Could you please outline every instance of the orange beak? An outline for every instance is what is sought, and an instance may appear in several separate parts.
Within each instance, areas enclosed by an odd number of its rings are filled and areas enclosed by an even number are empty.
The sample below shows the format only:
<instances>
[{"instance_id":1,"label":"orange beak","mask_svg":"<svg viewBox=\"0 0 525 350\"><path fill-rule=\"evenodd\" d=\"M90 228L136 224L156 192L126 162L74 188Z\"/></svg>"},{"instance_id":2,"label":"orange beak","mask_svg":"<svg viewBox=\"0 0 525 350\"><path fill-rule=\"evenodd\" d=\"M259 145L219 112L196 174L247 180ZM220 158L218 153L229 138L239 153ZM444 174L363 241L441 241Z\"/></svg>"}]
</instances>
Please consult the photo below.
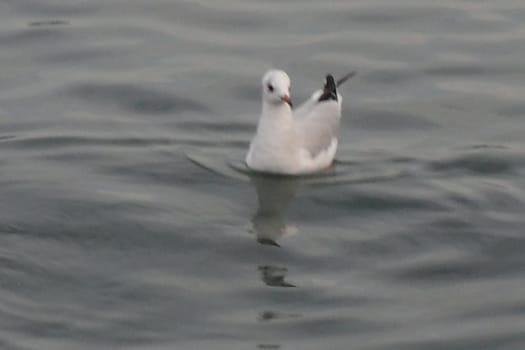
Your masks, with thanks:
<instances>
[{"instance_id":1,"label":"orange beak","mask_svg":"<svg viewBox=\"0 0 525 350\"><path fill-rule=\"evenodd\" d=\"M291 107L293 107L293 105L289 96L288 95L284 95L279 98L284 102L285 102Z\"/></svg>"}]
</instances>

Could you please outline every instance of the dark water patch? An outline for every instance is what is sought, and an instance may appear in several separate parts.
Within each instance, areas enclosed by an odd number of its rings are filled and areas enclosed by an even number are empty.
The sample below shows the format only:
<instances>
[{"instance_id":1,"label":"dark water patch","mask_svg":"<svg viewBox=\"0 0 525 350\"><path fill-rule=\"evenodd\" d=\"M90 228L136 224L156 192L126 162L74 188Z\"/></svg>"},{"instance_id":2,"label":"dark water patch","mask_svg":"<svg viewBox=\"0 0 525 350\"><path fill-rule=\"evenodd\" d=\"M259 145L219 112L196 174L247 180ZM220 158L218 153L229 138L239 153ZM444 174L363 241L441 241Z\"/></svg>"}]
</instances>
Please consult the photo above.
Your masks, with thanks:
<instances>
[{"instance_id":1,"label":"dark water patch","mask_svg":"<svg viewBox=\"0 0 525 350\"><path fill-rule=\"evenodd\" d=\"M451 50L459 52L467 52L473 55L482 57L489 52L492 57L506 57L520 54L521 50L520 46L523 45L523 39L512 35L502 35L496 40L480 40L479 36L472 34L471 36L460 38L451 39L448 45ZM520 71L518 67L516 71Z\"/></svg>"},{"instance_id":2,"label":"dark water patch","mask_svg":"<svg viewBox=\"0 0 525 350\"><path fill-rule=\"evenodd\" d=\"M512 75L518 73L516 70L508 68L498 67L487 67L486 65L472 64L456 65L448 64L434 67L430 67L422 70L422 74L424 74L439 77L456 77L489 76L500 76L505 74Z\"/></svg>"},{"instance_id":3,"label":"dark water patch","mask_svg":"<svg viewBox=\"0 0 525 350\"><path fill-rule=\"evenodd\" d=\"M405 254L411 254L419 248L414 243L408 240L403 241L397 240L389 243L393 243L396 245L389 246L385 243L372 239L368 240L356 240L352 242L340 242L333 249L334 252L348 263L348 260L352 262L352 268L341 266L334 271L339 271L343 274L347 271L358 271L361 273L371 268L369 264L375 264L378 259L394 259ZM389 301L371 297L371 299L363 303L366 304L375 305L383 303L388 304ZM342 302L349 302L348 301L340 301Z\"/></svg>"},{"instance_id":4,"label":"dark water patch","mask_svg":"<svg viewBox=\"0 0 525 350\"><path fill-rule=\"evenodd\" d=\"M51 148L54 152L50 154L45 153L37 155L36 158L41 159L60 162L66 162L72 164L76 163L89 164L99 164L105 161L115 161L116 157L108 156L110 155L95 152L78 149L74 150L69 150L66 146L65 150L58 152L55 148Z\"/></svg>"},{"instance_id":5,"label":"dark water patch","mask_svg":"<svg viewBox=\"0 0 525 350\"><path fill-rule=\"evenodd\" d=\"M90 146L106 146L129 147L142 147L160 145L171 145L176 144L175 140L163 138L154 138L156 139L135 137L125 138L119 138L87 136L39 136L41 137L12 138L14 139L7 140L4 146L19 149L45 149Z\"/></svg>"},{"instance_id":6,"label":"dark water patch","mask_svg":"<svg viewBox=\"0 0 525 350\"><path fill-rule=\"evenodd\" d=\"M375 148L364 150L356 150L348 154L341 152L337 155L336 164L342 164L350 167L354 167L358 170L365 168L374 167L381 168L387 164L407 164L414 163L416 164L424 162L422 159L414 156L405 154L401 152L395 152L391 149Z\"/></svg>"},{"instance_id":7,"label":"dark water patch","mask_svg":"<svg viewBox=\"0 0 525 350\"><path fill-rule=\"evenodd\" d=\"M509 104L506 104L505 107L500 108L497 113L502 116L509 117L525 118L525 104L519 103L513 103Z\"/></svg>"},{"instance_id":8,"label":"dark water patch","mask_svg":"<svg viewBox=\"0 0 525 350\"><path fill-rule=\"evenodd\" d=\"M446 232L459 231L466 232L472 229L472 224L467 219L452 217L444 217L432 220L428 223L430 228L431 226L433 230L441 230Z\"/></svg>"},{"instance_id":9,"label":"dark water patch","mask_svg":"<svg viewBox=\"0 0 525 350\"><path fill-rule=\"evenodd\" d=\"M214 11L214 8L208 8L206 5L198 3L189 3L185 4L178 4L177 20L182 21L191 27L194 26L205 27L211 30L223 31L232 28L237 31L241 29L250 31L259 30L272 25L279 24L279 18L261 18L257 13L249 12L242 12L242 15L233 15L228 11Z\"/></svg>"},{"instance_id":10,"label":"dark water patch","mask_svg":"<svg viewBox=\"0 0 525 350\"><path fill-rule=\"evenodd\" d=\"M16 139L20 135L26 132L32 132L36 130L43 129L59 129L63 124L64 126L64 121L60 119L52 119L46 118L46 120L29 118L25 119L25 113L13 113L10 122L0 125L0 131L14 137L9 137L9 139Z\"/></svg>"},{"instance_id":11,"label":"dark water patch","mask_svg":"<svg viewBox=\"0 0 525 350\"><path fill-rule=\"evenodd\" d=\"M261 274L261 279L267 286L274 287L296 287L295 285L285 280L287 273L287 269L283 267L267 265L258 267Z\"/></svg>"},{"instance_id":12,"label":"dark water patch","mask_svg":"<svg viewBox=\"0 0 525 350\"><path fill-rule=\"evenodd\" d=\"M462 257L449 257L445 255L440 258L429 261L417 259L403 263L397 263L393 266L386 268L385 276L401 282L439 283L462 282L472 280L498 278L523 275L525 260L517 251L522 251L524 243L521 239L514 254L508 249L505 254L490 253L498 250L493 247L501 247L517 240L498 237L497 232L493 235L473 232L468 238L466 232L458 229L454 232L427 232L427 235L432 234L432 238L426 238L440 245L446 244L455 250L462 248L465 253Z\"/></svg>"},{"instance_id":13,"label":"dark water patch","mask_svg":"<svg viewBox=\"0 0 525 350\"><path fill-rule=\"evenodd\" d=\"M64 341L78 341L80 338L93 344L106 345L139 345L149 344L161 340L158 336L154 335L154 331L153 327L144 326L140 327L141 323L149 324L155 317L142 315L138 316L129 311L126 313L128 320L122 320L117 317L104 319L104 317L100 317L98 326L94 327L91 325L94 321L84 316L84 323L76 322L68 317L70 315L64 315L59 312L53 314L47 313L38 317L25 317L9 313L1 312L2 316L10 319L10 322L3 327L11 332L19 334L25 337L47 340ZM120 312L117 307L113 306L116 312ZM142 311L147 315L147 310ZM108 308L106 305L106 312Z\"/></svg>"},{"instance_id":14,"label":"dark water patch","mask_svg":"<svg viewBox=\"0 0 525 350\"><path fill-rule=\"evenodd\" d=\"M430 162L428 166L430 170L449 174L453 172L476 174L480 175L513 174L517 173L519 169L524 166L525 160L522 156L510 154L507 152L496 152L495 151L482 153L478 152L464 154Z\"/></svg>"},{"instance_id":15,"label":"dark water patch","mask_svg":"<svg viewBox=\"0 0 525 350\"><path fill-rule=\"evenodd\" d=\"M204 104L166 92L142 87L124 84L106 84L86 83L76 85L68 88L67 92L72 96L81 98L96 104L109 105L113 105L134 113L145 114L162 114L178 112L209 112L209 108Z\"/></svg>"},{"instance_id":16,"label":"dark water patch","mask_svg":"<svg viewBox=\"0 0 525 350\"><path fill-rule=\"evenodd\" d=\"M450 102L446 102L444 103L440 103L440 106L448 110L456 112L463 112L466 110L464 105L462 103L454 102L455 103Z\"/></svg>"},{"instance_id":17,"label":"dark water patch","mask_svg":"<svg viewBox=\"0 0 525 350\"><path fill-rule=\"evenodd\" d=\"M45 27L58 26L69 25L70 23L69 21L56 19L54 20L49 20L33 21L28 23L28 26L33 27L42 27L47 26Z\"/></svg>"},{"instance_id":18,"label":"dark water patch","mask_svg":"<svg viewBox=\"0 0 525 350\"><path fill-rule=\"evenodd\" d=\"M414 6L404 7L393 7L383 6L376 8L372 7L368 8L357 9L339 14L339 16L343 16L349 21L353 23L364 24L366 23L395 25L399 23L407 24L413 22L422 23L426 23L443 20L445 18L449 20L454 19L458 20L464 17L464 12L444 7L431 5L423 7Z\"/></svg>"},{"instance_id":19,"label":"dark water patch","mask_svg":"<svg viewBox=\"0 0 525 350\"><path fill-rule=\"evenodd\" d=\"M268 324L267 327L277 328L276 331L286 333L292 332L297 335L309 337L330 336L336 336L341 334L345 334L349 332L372 333L387 328L386 326L377 322L372 322L357 318L336 316L308 317L306 314L304 317L297 319L292 322L284 322L272 324Z\"/></svg>"},{"instance_id":20,"label":"dark water patch","mask_svg":"<svg viewBox=\"0 0 525 350\"><path fill-rule=\"evenodd\" d=\"M3 256L0 255L0 267L1 275L7 275L15 273L26 273L32 271L26 265L19 261L15 258L11 258Z\"/></svg>"},{"instance_id":21,"label":"dark water patch","mask_svg":"<svg viewBox=\"0 0 525 350\"><path fill-rule=\"evenodd\" d=\"M24 232L24 231L21 225L17 225L9 223L6 223L0 222L0 235L5 234L20 234Z\"/></svg>"},{"instance_id":22,"label":"dark water patch","mask_svg":"<svg viewBox=\"0 0 525 350\"><path fill-rule=\"evenodd\" d=\"M484 278L500 274L506 270L500 268L502 267L497 268L489 262L479 261L471 261L467 262L446 262L427 264L429 263L419 263L418 266L412 266L406 267L396 266L396 271L387 271L385 275L399 282L422 282L431 283L456 282ZM507 271L511 274L515 271Z\"/></svg>"},{"instance_id":23,"label":"dark water patch","mask_svg":"<svg viewBox=\"0 0 525 350\"><path fill-rule=\"evenodd\" d=\"M487 186L485 189L480 190L482 197L480 197L484 200L485 208L491 212L504 213L509 215L522 212L525 210L525 192L520 191L518 188L511 188Z\"/></svg>"},{"instance_id":24,"label":"dark water patch","mask_svg":"<svg viewBox=\"0 0 525 350\"><path fill-rule=\"evenodd\" d=\"M223 140L220 139L216 140L211 140L207 141L197 140L185 140L183 143L188 146L217 147L222 147L228 149L236 149L247 150L249 145L248 141L240 140Z\"/></svg>"},{"instance_id":25,"label":"dark water patch","mask_svg":"<svg viewBox=\"0 0 525 350\"><path fill-rule=\"evenodd\" d=\"M385 84L399 84L407 81L416 77L416 73L406 70L379 69L373 71L360 75L362 80L374 83L375 82Z\"/></svg>"},{"instance_id":26,"label":"dark water patch","mask_svg":"<svg viewBox=\"0 0 525 350\"><path fill-rule=\"evenodd\" d=\"M370 305L378 305L387 304L390 302L388 298L379 297L374 293L363 294L343 292L336 289L324 288L315 288L310 286L308 274L294 277L298 280L295 288L271 288L263 284L264 288L250 289L240 290L235 292L236 297L241 298L255 298L264 302L263 305L271 305L274 312L289 314L296 314L298 310L302 310L301 306L303 301L310 305L310 310L326 310L349 309L363 307ZM307 315L301 312L301 318ZM291 277L294 276L294 272L290 271ZM324 268L318 271L326 271Z\"/></svg>"},{"instance_id":27,"label":"dark water patch","mask_svg":"<svg viewBox=\"0 0 525 350\"><path fill-rule=\"evenodd\" d=\"M492 334L489 330L488 334L475 332L458 335L451 335L450 337L440 336L438 340L421 340L415 339L391 342L385 346L369 348L373 350L379 349L400 350L419 350L423 349L430 350L453 350L476 349L520 349L525 343L525 337L522 332L513 331L507 332L495 328L493 332L502 332L505 334Z\"/></svg>"},{"instance_id":28,"label":"dark water patch","mask_svg":"<svg viewBox=\"0 0 525 350\"><path fill-rule=\"evenodd\" d=\"M217 137L218 138L210 138L208 139L200 138L197 135L193 137L178 137L173 140L175 145L180 145L189 149L199 148L200 149L213 149L222 148L230 150L235 149L248 150L248 141L242 140L234 140ZM227 156L222 156L223 158L219 160L224 160Z\"/></svg>"},{"instance_id":29,"label":"dark water patch","mask_svg":"<svg viewBox=\"0 0 525 350\"><path fill-rule=\"evenodd\" d=\"M28 348L24 346L25 347L15 345L14 343L7 340L0 340L0 348L8 350L28 350Z\"/></svg>"},{"instance_id":30,"label":"dark water patch","mask_svg":"<svg viewBox=\"0 0 525 350\"><path fill-rule=\"evenodd\" d=\"M385 161L396 164L409 164L420 165L422 164L422 160L418 158L407 156L398 156L396 155Z\"/></svg>"},{"instance_id":31,"label":"dark water patch","mask_svg":"<svg viewBox=\"0 0 525 350\"><path fill-rule=\"evenodd\" d=\"M509 149L509 147L504 145L494 144L472 144L474 145L462 146L457 148L457 149L462 150L505 150Z\"/></svg>"},{"instance_id":32,"label":"dark water patch","mask_svg":"<svg viewBox=\"0 0 525 350\"><path fill-rule=\"evenodd\" d=\"M178 128L188 131L192 132L207 131L220 132L235 133L235 134L252 132L254 131L254 127L252 123L245 123L225 120L220 122L210 121L201 121L197 120L193 121L189 120L182 120L184 121L177 122Z\"/></svg>"},{"instance_id":33,"label":"dark water patch","mask_svg":"<svg viewBox=\"0 0 525 350\"><path fill-rule=\"evenodd\" d=\"M428 248L439 245L444 246L461 247L476 254L482 249L493 244L497 241L497 237L490 229L481 223L482 216L480 215L476 221L476 216L454 217L449 215L429 220L412 228L409 234L423 246Z\"/></svg>"},{"instance_id":34,"label":"dark water patch","mask_svg":"<svg viewBox=\"0 0 525 350\"><path fill-rule=\"evenodd\" d=\"M95 210L81 206L74 207L51 205L58 214L53 218L35 220L31 223L25 222L18 223L12 220L16 225L23 226L23 232L19 233L1 234L5 237L13 237L34 242L42 241L42 246L51 245L66 251L74 249L78 250L85 254L95 255L110 251L115 262L127 257L131 258L146 254L150 264L159 263L168 258L201 261L215 254L201 250L210 242L214 240L218 243L219 239L202 233L191 227L172 225L168 227L163 227L153 221L144 220L144 218L155 218L158 213L167 214L160 210L128 203L112 205L104 205ZM53 265L47 266L41 265L38 260L29 262L18 262L24 271L36 272L36 276L25 283L36 283L53 277L55 281L68 280L80 289L87 287L83 281L77 281L74 276L62 277L64 272L55 265L53 256L48 256ZM5 288L19 288L21 281L16 276ZM107 222L112 228L106 227L99 222ZM174 221L181 213L173 214ZM156 251L155 256L150 256L152 251ZM64 260L64 270L68 266ZM45 207L42 212L50 209ZM16 259L22 259L18 255ZM77 276L81 279L85 276Z\"/></svg>"},{"instance_id":35,"label":"dark water patch","mask_svg":"<svg viewBox=\"0 0 525 350\"><path fill-rule=\"evenodd\" d=\"M449 201L455 206L461 208L466 208L472 210L482 210L484 203L477 197L467 194L463 193L452 192L447 195L446 198Z\"/></svg>"},{"instance_id":36,"label":"dark water patch","mask_svg":"<svg viewBox=\"0 0 525 350\"><path fill-rule=\"evenodd\" d=\"M422 130L432 129L440 126L422 116L414 115L407 113L387 111L358 110L351 113L356 116L350 119L350 124L360 129L369 130L392 131L409 130L411 129Z\"/></svg>"},{"instance_id":37,"label":"dark water patch","mask_svg":"<svg viewBox=\"0 0 525 350\"><path fill-rule=\"evenodd\" d=\"M353 258L356 265L366 264L377 259L397 259L404 256L409 256L436 245L436 241L426 236L424 230L419 231L417 229L407 229L406 232L393 232L387 235L378 237L358 240L349 240L344 243L340 243L338 249L340 253Z\"/></svg>"},{"instance_id":38,"label":"dark water patch","mask_svg":"<svg viewBox=\"0 0 525 350\"><path fill-rule=\"evenodd\" d=\"M13 135L1 135L0 138L0 142L13 139L17 136Z\"/></svg>"},{"instance_id":39,"label":"dark water patch","mask_svg":"<svg viewBox=\"0 0 525 350\"><path fill-rule=\"evenodd\" d=\"M66 285L74 286L75 289L80 289L87 286L81 279L82 276L73 276L64 271L61 271L54 263L47 266L43 266L30 257L18 255L11 258L4 257L0 263L1 269L0 275L5 284L2 288L6 291L10 291L14 293L18 292L19 296L26 296L31 294L33 289L37 289L48 281L54 284L49 286L46 289L54 289ZM19 291L20 287L25 290ZM19 261L13 261L14 258Z\"/></svg>"},{"instance_id":40,"label":"dark water patch","mask_svg":"<svg viewBox=\"0 0 525 350\"><path fill-rule=\"evenodd\" d=\"M51 18L61 18L76 17L81 15L92 14L100 10L99 6L85 2L78 2L71 3L56 1L52 2L48 1L28 0L30 1L10 1L12 6L16 11L18 15L30 16L35 17L39 15Z\"/></svg>"},{"instance_id":41,"label":"dark water patch","mask_svg":"<svg viewBox=\"0 0 525 350\"><path fill-rule=\"evenodd\" d=\"M258 85L252 84L250 85L242 86L237 86L233 88L232 87L233 95L236 97L242 100L253 101L260 101L261 97L261 89Z\"/></svg>"},{"instance_id":42,"label":"dark water patch","mask_svg":"<svg viewBox=\"0 0 525 350\"><path fill-rule=\"evenodd\" d=\"M330 194L329 198L317 196L312 198L314 202L321 205L350 210L353 212L359 211L365 213L381 212L404 211L410 210L411 211L429 211L445 211L449 208L438 202L435 202L430 199L426 199L418 198L413 196L389 193L385 193L375 192L371 190L363 191L350 191L342 190Z\"/></svg>"},{"instance_id":43,"label":"dark water patch","mask_svg":"<svg viewBox=\"0 0 525 350\"><path fill-rule=\"evenodd\" d=\"M259 349L280 349L281 347L281 345L277 344L258 344L257 347Z\"/></svg>"},{"instance_id":44,"label":"dark water patch","mask_svg":"<svg viewBox=\"0 0 525 350\"><path fill-rule=\"evenodd\" d=\"M522 19L525 15L525 9L524 9L518 5L519 6L512 6L508 8L504 8L498 9L498 13L499 13L504 16L506 17L504 18L515 20L517 24L518 23L521 24L522 22L523 24Z\"/></svg>"},{"instance_id":45,"label":"dark water patch","mask_svg":"<svg viewBox=\"0 0 525 350\"><path fill-rule=\"evenodd\" d=\"M454 66L449 65L445 66L424 69L423 72L424 74L440 76L455 76L453 77L462 76L474 76L483 74L485 72L485 68L480 66L469 65L459 66Z\"/></svg>"},{"instance_id":46,"label":"dark water patch","mask_svg":"<svg viewBox=\"0 0 525 350\"><path fill-rule=\"evenodd\" d=\"M514 261L521 261L525 268L525 256L522 254L525 248L525 238L521 237L501 237L493 242L493 243L484 247L483 252L486 255L498 260L501 259L511 259ZM496 231L495 234L499 234Z\"/></svg>"},{"instance_id":47,"label":"dark water patch","mask_svg":"<svg viewBox=\"0 0 525 350\"><path fill-rule=\"evenodd\" d=\"M186 232L190 234L192 230L171 224L167 229L154 221L147 223L151 218L163 217L169 220L179 215L168 215L172 212L154 203L147 197L143 199L123 191L115 190L109 193L102 189L109 184L101 182L102 188L85 186L84 191L89 193L84 201L79 201L73 194L76 190L75 186L65 194L73 199L41 194L43 189L35 190L30 202L25 198L7 196L3 198L9 198L9 211L3 211L2 236L33 240L42 239L51 244L70 243L90 249L113 249L116 253L122 249L144 248L149 249L161 242L166 245L170 237L176 240L174 245L170 245L172 249L177 250L177 241L184 245L186 235L177 239L178 233ZM203 244L195 233L188 237L188 247L193 240L197 246ZM24 210L38 212L39 216L29 220L20 206L24 206ZM111 223L109 227L104 227L103 222ZM9 229L14 226L17 230Z\"/></svg>"},{"instance_id":48,"label":"dark water patch","mask_svg":"<svg viewBox=\"0 0 525 350\"><path fill-rule=\"evenodd\" d=\"M472 311L468 311L459 313L459 317L470 320L475 320L481 318L503 317L506 316L522 316L525 312L525 301L520 301L514 300L511 302L501 302L494 305L485 305L478 309Z\"/></svg>"},{"instance_id":49,"label":"dark water patch","mask_svg":"<svg viewBox=\"0 0 525 350\"><path fill-rule=\"evenodd\" d=\"M444 218L437 220L424 220L420 223L414 224L407 224L403 227L392 229L381 235L357 240L351 238L340 242L338 251L346 256L352 257L356 265L367 264L371 261L390 259L394 261L407 256L417 256L422 252L434 251L439 248L448 249L460 249L472 255L474 260L475 256L480 255L483 250L499 241L492 232L484 230L473 223L468 219L457 221ZM371 233L376 233L374 229ZM418 266L418 262L413 265Z\"/></svg>"},{"instance_id":50,"label":"dark water patch","mask_svg":"<svg viewBox=\"0 0 525 350\"><path fill-rule=\"evenodd\" d=\"M203 169L190 162L186 162L183 157L171 157L163 160L152 162L146 162L138 164L122 165L106 165L98 167L98 171L112 175L138 179L142 181L157 183L157 185L194 184L201 181L214 182L224 180L220 177L209 178L209 174L203 173Z\"/></svg>"},{"instance_id":51,"label":"dark water patch","mask_svg":"<svg viewBox=\"0 0 525 350\"><path fill-rule=\"evenodd\" d=\"M59 40L63 40L65 34L61 27L33 27L26 29L7 32L0 32L0 44L13 47L14 46L20 47L23 46L40 44L41 45L50 41Z\"/></svg>"},{"instance_id":52,"label":"dark water patch","mask_svg":"<svg viewBox=\"0 0 525 350\"><path fill-rule=\"evenodd\" d=\"M415 14L410 14L405 11L398 9L392 9L380 9L361 10L353 11L350 13L345 13L344 16L347 20L353 23L367 23L388 24L392 25L398 22L403 22L408 21L413 18Z\"/></svg>"},{"instance_id":53,"label":"dark water patch","mask_svg":"<svg viewBox=\"0 0 525 350\"><path fill-rule=\"evenodd\" d=\"M106 59L111 57L115 59L116 55L113 50L109 49L89 48L83 48L81 49L67 49L56 52L47 53L34 59L42 64L46 64L61 65L67 63L75 64L79 64L83 62L88 62L93 63L94 60Z\"/></svg>"},{"instance_id":54,"label":"dark water patch","mask_svg":"<svg viewBox=\"0 0 525 350\"><path fill-rule=\"evenodd\" d=\"M293 313L286 313L277 311L273 311L267 310L268 311L261 312L258 317L259 322L266 322L284 320L299 318L303 315L299 314Z\"/></svg>"}]
</instances>

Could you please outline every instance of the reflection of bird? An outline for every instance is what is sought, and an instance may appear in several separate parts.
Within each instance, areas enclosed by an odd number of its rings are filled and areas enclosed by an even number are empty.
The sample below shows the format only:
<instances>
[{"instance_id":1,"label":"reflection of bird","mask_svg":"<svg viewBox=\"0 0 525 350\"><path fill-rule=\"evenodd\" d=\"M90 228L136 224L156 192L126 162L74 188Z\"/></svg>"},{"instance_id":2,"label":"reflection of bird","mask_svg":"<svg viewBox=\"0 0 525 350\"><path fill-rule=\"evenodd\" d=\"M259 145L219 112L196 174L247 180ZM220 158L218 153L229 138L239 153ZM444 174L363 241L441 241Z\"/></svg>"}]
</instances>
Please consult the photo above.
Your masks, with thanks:
<instances>
[{"instance_id":1,"label":"reflection of bird","mask_svg":"<svg viewBox=\"0 0 525 350\"><path fill-rule=\"evenodd\" d=\"M332 164L338 145L337 134L341 114L342 98L337 91L337 87L350 78L354 73L348 74L336 82L332 75L327 75L324 87L316 92L302 105L292 112L290 97L290 79L285 72L278 70L270 70L264 76L262 82L262 111L258 124L256 134L251 143L246 158L246 163L248 167L256 171L272 173L293 175L311 173L327 168Z\"/></svg>"},{"instance_id":2,"label":"reflection of bird","mask_svg":"<svg viewBox=\"0 0 525 350\"><path fill-rule=\"evenodd\" d=\"M279 349L282 347L278 344L266 344L260 343L262 344L258 344L257 347L258 349L275 350Z\"/></svg>"},{"instance_id":3,"label":"reflection of bird","mask_svg":"<svg viewBox=\"0 0 525 350\"><path fill-rule=\"evenodd\" d=\"M298 318L302 316L301 314L293 313L287 313L272 311L267 310L259 314L258 319L259 321L264 322L276 320L294 318Z\"/></svg>"},{"instance_id":4,"label":"reflection of bird","mask_svg":"<svg viewBox=\"0 0 525 350\"><path fill-rule=\"evenodd\" d=\"M285 277L287 273L287 269L283 267L279 267L275 266L266 265L258 267L261 274L261 278L266 285L274 287L294 287L296 286L285 281Z\"/></svg>"},{"instance_id":5,"label":"reflection of bird","mask_svg":"<svg viewBox=\"0 0 525 350\"><path fill-rule=\"evenodd\" d=\"M298 179L288 177L266 176L252 176L251 180L256 189L258 202L258 207L256 212L252 219L252 224L259 243L268 245L279 246L276 240L284 235L292 233L297 229L285 224L284 214L289 204L295 193L299 183Z\"/></svg>"}]
</instances>

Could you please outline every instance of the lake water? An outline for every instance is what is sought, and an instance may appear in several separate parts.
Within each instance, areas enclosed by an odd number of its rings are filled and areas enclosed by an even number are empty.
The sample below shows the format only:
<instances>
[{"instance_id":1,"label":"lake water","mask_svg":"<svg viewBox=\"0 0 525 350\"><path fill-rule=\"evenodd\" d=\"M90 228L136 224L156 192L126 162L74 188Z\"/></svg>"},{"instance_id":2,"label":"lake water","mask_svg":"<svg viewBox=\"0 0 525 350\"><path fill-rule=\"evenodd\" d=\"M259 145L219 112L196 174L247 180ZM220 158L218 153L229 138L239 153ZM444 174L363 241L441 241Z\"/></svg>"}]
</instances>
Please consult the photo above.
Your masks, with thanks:
<instances>
[{"instance_id":1,"label":"lake water","mask_svg":"<svg viewBox=\"0 0 525 350\"><path fill-rule=\"evenodd\" d=\"M383 350L521 349L525 348L525 5L522 0L488 1L377 0L373 1L109 0L1 0L0 11L0 348L10 350L45 349L352 349ZM285 69L292 77L292 97L297 104L320 86L327 71L339 76L353 69L358 75L340 89L345 101L337 165L328 173L303 179L249 177L229 165L241 163L260 110L260 77L270 66Z\"/></svg>"}]
</instances>

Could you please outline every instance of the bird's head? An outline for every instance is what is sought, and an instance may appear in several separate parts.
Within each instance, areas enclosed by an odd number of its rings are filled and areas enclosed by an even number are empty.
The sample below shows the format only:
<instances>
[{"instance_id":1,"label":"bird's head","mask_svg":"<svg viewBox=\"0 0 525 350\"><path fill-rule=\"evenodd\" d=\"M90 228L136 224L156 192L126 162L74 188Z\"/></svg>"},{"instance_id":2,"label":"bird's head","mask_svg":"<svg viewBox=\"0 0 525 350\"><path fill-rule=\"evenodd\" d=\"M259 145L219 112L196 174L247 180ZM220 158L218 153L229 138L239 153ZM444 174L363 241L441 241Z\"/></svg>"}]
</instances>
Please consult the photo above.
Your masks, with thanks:
<instances>
[{"instance_id":1,"label":"bird's head","mask_svg":"<svg viewBox=\"0 0 525 350\"><path fill-rule=\"evenodd\" d=\"M290 79L288 75L284 71L278 70L271 70L266 72L262 80L262 90L263 100L267 103L275 105L279 105L285 103L292 107L292 103L290 97Z\"/></svg>"}]
</instances>

